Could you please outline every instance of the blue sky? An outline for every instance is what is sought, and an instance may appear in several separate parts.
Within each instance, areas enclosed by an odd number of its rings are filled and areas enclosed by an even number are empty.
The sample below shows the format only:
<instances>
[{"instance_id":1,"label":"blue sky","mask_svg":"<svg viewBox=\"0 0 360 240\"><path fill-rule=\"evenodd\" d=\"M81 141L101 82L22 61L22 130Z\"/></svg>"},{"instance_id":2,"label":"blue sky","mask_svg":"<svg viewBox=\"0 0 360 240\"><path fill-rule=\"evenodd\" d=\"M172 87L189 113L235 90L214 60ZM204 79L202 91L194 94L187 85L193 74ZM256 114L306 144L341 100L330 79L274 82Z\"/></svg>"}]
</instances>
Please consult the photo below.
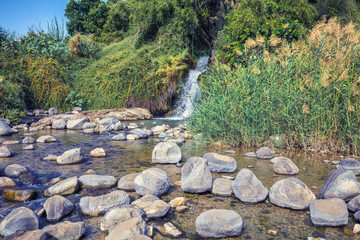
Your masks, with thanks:
<instances>
[{"instance_id":1,"label":"blue sky","mask_svg":"<svg viewBox=\"0 0 360 240\"><path fill-rule=\"evenodd\" d=\"M41 23L41 28L46 31L48 22L51 22L54 18L55 15L60 22L64 20L65 29L66 27L65 23L66 19L64 15L66 4L69 0L0 0L0 26L7 30L15 31L17 35L23 35L27 33L29 27L35 25L37 28Z\"/></svg>"}]
</instances>

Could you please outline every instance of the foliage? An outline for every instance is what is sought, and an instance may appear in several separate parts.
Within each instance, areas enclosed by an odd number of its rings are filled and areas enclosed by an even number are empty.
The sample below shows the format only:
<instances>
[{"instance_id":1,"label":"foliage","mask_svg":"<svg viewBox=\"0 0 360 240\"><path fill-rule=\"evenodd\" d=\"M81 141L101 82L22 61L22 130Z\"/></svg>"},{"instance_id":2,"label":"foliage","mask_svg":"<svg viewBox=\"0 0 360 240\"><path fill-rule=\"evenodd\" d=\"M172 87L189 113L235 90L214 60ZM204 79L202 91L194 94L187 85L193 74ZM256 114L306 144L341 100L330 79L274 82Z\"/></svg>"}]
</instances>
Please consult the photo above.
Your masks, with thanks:
<instances>
[{"instance_id":1,"label":"foliage","mask_svg":"<svg viewBox=\"0 0 360 240\"><path fill-rule=\"evenodd\" d=\"M236 145L241 144L256 145L265 141L273 134L284 135L288 146L310 147L318 150L322 149L334 151L346 150L359 154L360 146L360 73L360 33L357 27L351 23L343 27L333 18L328 23L321 22L315 26L306 39L290 44L284 40L281 47L273 54L265 50L253 53L245 59L245 65L237 65L236 69L230 70L227 66L220 63L214 65L211 71L202 79L201 86L202 92L195 113L191 119L191 125L195 132L200 132L211 141L221 141Z\"/></svg>"},{"instance_id":2,"label":"foliage","mask_svg":"<svg viewBox=\"0 0 360 240\"><path fill-rule=\"evenodd\" d=\"M75 35L69 39L69 47L71 52L74 56L81 57L89 57L95 54L95 52L99 50L99 49L92 36L92 35L89 36L77 34Z\"/></svg>"},{"instance_id":3,"label":"foliage","mask_svg":"<svg viewBox=\"0 0 360 240\"><path fill-rule=\"evenodd\" d=\"M343 23L347 23L351 21L358 23L360 22L360 5L359 1L355 0L321 0L317 2L316 6L318 10L319 14L320 17L326 15L327 18L336 17Z\"/></svg>"}]
</instances>

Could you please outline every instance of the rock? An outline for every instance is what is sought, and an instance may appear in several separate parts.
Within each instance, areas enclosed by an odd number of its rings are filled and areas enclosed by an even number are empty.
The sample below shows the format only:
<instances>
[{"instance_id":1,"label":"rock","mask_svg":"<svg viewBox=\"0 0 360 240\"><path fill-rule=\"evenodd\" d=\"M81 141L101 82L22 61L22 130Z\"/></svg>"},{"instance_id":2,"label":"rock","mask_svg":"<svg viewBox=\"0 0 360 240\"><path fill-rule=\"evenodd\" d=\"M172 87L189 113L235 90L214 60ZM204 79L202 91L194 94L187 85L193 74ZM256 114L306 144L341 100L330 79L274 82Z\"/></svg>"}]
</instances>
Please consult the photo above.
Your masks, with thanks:
<instances>
[{"instance_id":1,"label":"rock","mask_svg":"<svg viewBox=\"0 0 360 240\"><path fill-rule=\"evenodd\" d=\"M125 141L126 139L126 135L122 133L121 133L117 135L115 135L112 139L112 140L119 141Z\"/></svg>"},{"instance_id":2,"label":"rock","mask_svg":"<svg viewBox=\"0 0 360 240\"><path fill-rule=\"evenodd\" d=\"M347 206L350 211L355 212L360 211L360 195L357 195L357 196L350 200L347 204Z\"/></svg>"},{"instance_id":3,"label":"rock","mask_svg":"<svg viewBox=\"0 0 360 240\"><path fill-rule=\"evenodd\" d=\"M30 173L22 173L18 178L19 181L21 182L30 184L35 182L36 178Z\"/></svg>"},{"instance_id":4,"label":"rock","mask_svg":"<svg viewBox=\"0 0 360 240\"><path fill-rule=\"evenodd\" d=\"M270 235L275 236L277 235L277 231L273 230L269 230L266 232Z\"/></svg>"},{"instance_id":5,"label":"rock","mask_svg":"<svg viewBox=\"0 0 360 240\"><path fill-rule=\"evenodd\" d=\"M27 130L30 132L38 132L39 130L39 128L37 127L31 127Z\"/></svg>"},{"instance_id":6,"label":"rock","mask_svg":"<svg viewBox=\"0 0 360 240\"><path fill-rule=\"evenodd\" d=\"M211 191L212 187L212 176L210 171L208 167L208 163L205 158L197 157L191 157L185 163L181 170L181 187L183 191L193 193L200 193L204 192Z\"/></svg>"},{"instance_id":7,"label":"rock","mask_svg":"<svg viewBox=\"0 0 360 240\"><path fill-rule=\"evenodd\" d=\"M31 145L28 145L24 147L23 146L23 150L34 150L34 145L30 144Z\"/></svg>"},{"instance_id":8,"label":"rock","mask_svg":"<svg viewBox=\"0 0 360 240\"><path fill-rule=\"evenodd\" d=\"M186 199L183 197L178 197L173 199L167 204L172 208L174 208L178 206L184 206L186 203Z\"/></svg>"},{"instance_id":9,"label":"rock","mask_svg":"<svg viewBox=\"0 0 360 240\"><path fill-rule=\"evenodd\" d=\"M150 168L145 170L134 179L134 186L135 190L138 195L143 196L147 194L151 194L156 196L160 196L166 193L170 187L168 175L162 170L158 168Z\"/></svg>"},{"instance_id":10,"label":"rock","mask_svg":"<svg viewBox=\"0 0 360 240\"><path fill-rule=\"evenodd\" d=\"M256 154L253 152L247 152L249 153L245 153L244 156L250 158L256 158Z\"/></svg>"},{"instance_id":11,"label":"rock","mask_svg":"<svg viewBox=\"0 0 360 240\"><path fill-rule=\"evenodd\" d=\"M90 152L90 156L93 157L103 158L106 157L106 154L104 149L102 148L96 148L94 149Z\"/></svg>"},{"instance_id":12,"label":"rock","mask_svg":"<svg viewBox=\"0 0 360 240\"><path fill-rule=\"evenodd\" d=\"M63 197L59 195L56 195L51 197L46 200L43 206L46 212L47 217L48 221L52 222L56 222L71 212L74 208L74 206L70 201Z\"/></svg>"},{"instance_id":13,"label":"rock","mask_svg":"<svg viewBox=\"0 0 360 240\"><path fill-rule=\"evenodd\" d=\"M5 238L2 239L5 240L52 240L50 235L48 233L41 231L43 230L38 230L28 231L26 232L22 230L19 230L13 234L8 236ZM8 238L10 239L7 239Z\"/></svg>"},{"instance_id":14,"label":"rock","mask_svg":"<svg viewBox=\"0 0 360 240\"><path fill-rule=\"evenodd\" d=\"M74 107L73 110L74 111L79 113L82 112L82 108L80 107Z\"/></svg>"},{"instance_id":15,"label":"rock","mask_svg":"<svg viewBox=\"0 0 360 240\"><path fill-rule=\"evenodd\" d=\"M139 136L134 134L130 134L126 136L126 139L129 140L138 140L139 138Z\"/></svg>"},{"instance_id":16,"label":"rock","mask_svg":"<svg viewBox=\"0 0 360 240\"><path fill-rule=\"evenodd\" d=\"M144 235L136 235L138 236L131 237L130 240L150 240L152 239L148 236ZM149 230L145 231L147 232L148 235Z\"/></svg>"},{"instance_id":17,"label":"rock","mask_svg":"<svg viewBox=\"0 0 360 240\"><path fill-rule=\"evenodd\" d=\"M89 175L83 175L79 177L79 181L82 188L101 189L105 188L109 188L115 185L116 183L116 179L112 176L100 175L96 175L93 174Z\"/></svg>"},{"instance_id":18,"label":"rock","mask_svg":"<svg viewBox=\"0 0 360 240\"><path fill-rule=\"evenodd\" d=\"M108 118L104 118L98 121L97 124L103 126L108 126L113 125L118 123L120 121L117 118L113 117L106 117Z\"/></svg>"},{"instance_id":19,"label":"rock","mask_svg":"<svg viewBox=\"0 0 360 240\"><path fill-rule=\"evenodd\" d=\"M82 118L73 120L68 120L67 123L67 129L78 130L79 130L83 129L83 125L87 122L90 122L89 118L85 117L86 118Z\"/></svg>"},{"instance_id":20,"label":"rock","mask_svg":"<svg viewBox=\"0 0 360 240\"><path fill-rule=\"evenodd\" d=\"M360 173L360 162L357 160L353 158L346 158L344 159L338 163L336 167L339 169L344 169L353 171L355 175L359 175Z\"/></svg>"},{"instance_id":21,"label":"rock","mask_svg":"<svg viewBox=\"0 0 360 240\"><path fill-rule=\"evenodd\" d=\"M1 223L0 226L0 234L3 236L7 236L14 233L19 230L29 231L38 229L39 227L39 222L37 217L33 211L25 207L18 207L20 208L16 208L9 213Z\"/></svg>"},{"instance_id":22,"label":"rock","mask_svg":"<svg viewBox=\"0 0 360 240\"><path fill-rule=\"evenodd\" d=\"M49 108L48 113L49 111L49 115L57 115L58 114L58 110L55 108Z\"/></svg>"},{"instance_id":23,"label":"rock","mask_svg":"<svg viewBox=\"0 0 360 240\"><path fill-rule=\"evenodd\" d=\"M215 153L206 153L203 157L208 160L208 166L211 172L235 172L237 167L237 164L234 158L230 157L231 156L222 155Z\"/></svg>"},{"instance_id":24,"label":"rock","mask_svg":"<svg viewBox=\"0 0 360 240\"><path fill-rule=\"evenodd\" d=\"M343 199L337 198L332 198L330 199L321 199L313 201L310 206L310 216L312 223L316 226L329 226L333 227L346 225L348 222L348 212L346 204Z\"/></svg>"},{"instance_id":25,"label":"rock","mask_svg":"<svg viewBox=\"0 0 360 240\"><path fill-rule=\"evenodd\" d=\"M134 217L120 224L109 233L109 235L104 239L107 240L126 240L138 235L144 235L146 232L147 227L146 226L146 222L140 217Z\"/></svg>"},{"instance_id":26,"label":"rock","mask_svg":"<svg viewBox=\"0 0 360 240\"><path fill-rule=\"evenodd\" d=\"M243 225L243 220L239 214L232 210L214 209L201 213L197 218L195 223L196 227L196 231L201 237L208 238L219 238L235 236L239 235L241 233Z\"/></svg>"},{"instance_id":27,"label":"rock","mask_svg":"<svg viewBox=\"0 0 360 240\"><path fill-rule=\"evenodd\" d=\"M15 178L19 176L20 174L28 172L27 171L27 169L23 166L19 164L12 164L10 165L9 165L5 168L4 173L7 177Z\"/></svg>"},{"instance_id":28,"label":"rock","mask_svg":"<svg viewBox=\"0 0 360 240\"><path fill-rule=\"evenodd\" d=\"M15 181L10 178L6 177L0 177L0 187L12 187L16 186L16 185Z\"/></svg>"},{"instance_id":29,"label":"rock","mask_svg":"<svg viewBox=\"0 0 360 240\"><path fill-rule=\"evenodd\" d=\"M179 146L183 145L186 141L184 137L180 137L176 138L169 138L165 141L167 142L171 142L177 144Z\"/></svg>"},{"instance_id":30,"label":"rock","mask_svg":"<svg viewBox=\"0 0 360 240\"><path fill-rule=\"evenodd\" d=\"M355 224L353 228L353 234L358 234L360 231L360 224Z\"/></svg>"},{"instance_id":31,"label":"rock","mask_svg":"<svg viewBox=\"0 0 360 240\"><path fill-rule=\"evenodd\" d=\"M55 137L48 135L43 136L39 137L36 141L39 143L40 143L56 142L57 141Z\"/></svg>"},{"instance_id":32,"label":"rock","mask_svg":"<svg viewBox=\"0 0 360 240\"><path fill-rule=\"evenodd\" d=\"M129 191L135 191L134 180L140 173L133 173L126 175L122 177L119 179L117 187L122 190Z\"/></svg>"},{"instance_id":33,"label":"rock","mask_svg":"<svg viewBox=\"0 0 360 240\"><path fill-rule=\"evenodd\" d=\"M324 161L322 162L327 164L331 162L328 160L322 160Z\"/></svg>"},{"instance_id":34,"label":"rock","mask_svg":"<svg viewBox=\"0 0 360 240\"><path fill-rule=\"evenodd\" d=\"M13 145L21 143L20 142L16 140L8 140L10 141L5 141L1 144L6 145Z\"/></svg>"},{"instance_id":35,"label":"rock","mask_svg":"<svg viewBox=\"0 0 360 240\"><path fill-rule=\"evenodd\" d=\"M143 130L139 129L135 129L130 132L130 133L138 136L139 139L145 139L149 137L148 134L146 134Z\"/></svg>"},{"instance_id":36,"label":"rock","mask_svg":"<svg viewBox=\"0 0 360 240\"><path fill-rule=\"evenodd\" d=\"M6 146L0 146L0 158L11 157L13 154L14 156L14 152L11 149Z\"/></svg>"},{"instance_id":37,"label":"rock","mask_svg":"<svg viewBox=\"0 0 360 240\"><path fill-rule=\"evenodd\" d=\"M131 203L137 205L138 203L147 202L152 202L157 200L161 200L156 196L151 194L147 194L142 197L138 199Z\"/></svg>"},{"instance_id":38,"label":"rock","mask_svg":"<svg viewBox=\"0 0 360 240\"><path fill-rule=\"evenodd\" d=\"M222 178L230 180L235 180L236 176L232 176L224 175L220 177L222 177Z\"/></svg>"},{"instance_id":39,"label":"rock","mask_svg":"<svg viewBox=\"0 0 360 240\"><path fill-rule=\"evenodd\" d=\"M242 169L237 175L236 179L235 179L231 185L233 191L237 198L239 198L242 202L249 203L256 203L261 202L265 200L268 194L268 189L265 188L261 182L254 174L251 170L247 169Z\"/></svg>"},{"instance_id":40,"label":"rock","mask_svg":"<svg viewBox=\"0 0 360 240\"><path fill-rule=\"evenodd\" d=\"M53 238L61 240L76 240L80 239L85 232L85 226L84 222L74 222L64 221L66 222L61 222L54 225L49 225L43 228L42 230L52 236Z\"/></svg>"},{"instance_id":41,"label":"rock","mask_svg":"<svg viewBox=\"0 0 360 240\"><path fill-rule=\"evenodd\" d=\"M100 225L100 229L103 231L110 232L120 224L132 218L136 217L140 217L144 218L146 215L144 211L135 205L130 204L132 205L125 204L120 207L116 207L112 208L107 212L106 213L102 220Z\"/></svg>"},{"instance_id":42,"label":"rock","mask_svg":"<svg viewBox=\"0 0 360 240\"><path fill-rule=\"evenodd\" d=\"M262 147L256 151L256 154L257 158L264 159L270 159L274 158L274 155L272 151L269 147Z\"/></svg>"},{"instance_id":43,"label":"rock","mask_svg":"<svg viewBox=\"0 0 360 240\"><path fill-rule=\"evenodd\" d=\"M92 197L88 196L86 197L82 197L80 200L80 205L81 211L84 215L85 214L93 216L97 216L104 213L113 207L122 205L130 202L130 200L128 196L125 192L120 190L117 190L110 193L96 197Z\"/></svg>"},{"instance_id":44,"label":"rock","mask_svg":"<svg viewBox=\"0 0 360 240\"><path fill-rule=\"evenodd\" d=\"M31 144L36 142L36 140L34 138L30 137L25 137L22 141L23 144Z\"/></svg>"},{"instance_id":45,"label":"rock","mask_svg":"<svg viewBox=\"0 0 360 240\"><path fill-rule=\"evenodd\" d=\"M354 218L356 222L360 222L360 211L358 211L354 213Z\"/></svg>"},{"instance_id":46,"label":"rock","mask_svg":"<svg viewBox=\"0 0 360 240\"><path fill-rule=\"evenodd\" d=\"M138 128L138 125L135 123L129 123L127 127L129 129L134 129Z\"/></svg>"},{"instance_id":47,"label":"rock","mask_svg":"<svg viewBox=\"0 0 360 240\"><path fill-rule=\"evenodd\" d=\"M33 111L35 115L36 116L43 115L44 114L44 110L42 109L34 109Z\"/></svg>"},{"instance_id":48,"label":"rock","mask_svg":"<svg viewBox=\"0 0 360 240\"><path fill-rule=\"evenodd\" d=\"M57 163L61 165L68 164L73 164L80 163L83 159L84 155L83 154L83 150L82 152L81 148L76 148L64 152L62 155L57 157Z\"/></svg>"},{"instance_id":49,"label":"rock","mask_svg":"<svg viewBox=\"0 0 360 240\"><path fill-rule=\"evenodd\" d=\"M4 136L11 135L12 133L11 129L8 123L5 122L7 121L0 120L0 136Z\"/></svg>"},{"instance_id":50,"label":"rock","mask_svg":"<svg viewBox=\"0 0 360 240\"><path fill-rule=\"evenodd\" d=\"M297 210L304 210L309 208L311 202L315 200L316 198L315 194L300 180L291 176L290 178L283 179L276 182L270 189L269 197L269 201L274 204L281 207L294 209Z\"/></svg>"},{"instance_id":51,"label":"rock","mask_svg":"<svg viewBox=\"0 0 360 240\"><path fill-rule=\"evenodd\" d=\"M169 142L159 142L154 148L152 154L152 162L155 163L159 163L163 164L168 163L178 163L181 159L181 150L179 146L175 143Z\"/></svg>"},{"instance_id":52,"label":"rock","mask_svg":"<svg viewBox=\"0 0 360 240\"><path fill-rule=\"evenodd\" d=\"M82 128L83 130L90 129L94 129L96 126L96 124L92 122L85 122Z\"/></svg>"},{"instance_id":53,"label":"rock","mask_svg":"<svg viewBox=\"0 0 360 240\"><path fill-rule=\"evenodd\" d=\"M60 129L65 129L67 124L66 120L64 119L56 119L58 120L54 120L52 123L52 128L62 130Z\"/></svg>"},{"instance_id":54,"label":"rock","mask_svg":"<svg viewBox=\"0 0 360 240\"><path fill-rule=\"evenodd\" d=\"M332 161L331 163L334 165L336 165L340 163L340 161Z\"/></svg>"},{"instance_id":55,"label":"rock","mask_svg":"<svg viewBox=\"0 0 360 240\"><path fill-rule=\"evenodd\" d=\"M218 178L213 181L212 194L222 196L231 196L232 192L233 192L232 189L231 185L233 181L231 180L226 179L222 178Z\"/></svg>"},{"instance_id":56,"label":"rock","mask_svg":"<svg viewBox=\"0 0 360 240\"><path fill-rule=\"evenodd\" d=\"M278 174L289 175L294 175L299 173L299 169L298 168L289 158L283 157L277 157L272 159L274 162L274 167L273 165L274 172Z\"/></svg>"},{"instance_id":57,"label":"rock","mask_svg":"<svg viewBox=\"0 0 360 240\"><path fill-rule=\"evenodd\" d=\"M57 177L52 179L49 181L50 186L51 185L53 185L60 182L64 180L64 178L62 177Z\"/></svg>"},{"instance_id":58,"label":"rock","mask_svg":"<svg viewBox=\"0 0 360 240\"><path fill-rule=\"evenodd\" d=\"M155 134L153 135L158 135L164 132L169 128L168 126L164 124L165 125L159 125L152 128L151 127L151 131Z\"/></svg>"},{"instance_id":59,"label":"rock","mask_svg":"<svg viewBox=\"0 0 360 240\"><path fill-rule=\"evenodd\" d=\"M166 222L164 225L165 232L170 235L174 237L180 237L183 233L179 230L170 222Z\"/></svg>"},{"instance_id":60,"label":"rock","mask_svg":"<svg viewBox=\"0 0 360 240\"><path fill-rule=\"evenodd\" d=\"M340 198L347 201L360 194L360 185L356 178L355 174L350 170L341 169L337 169L329 172L325 181L320 191L319 198L325 199L332 198Z\"/></svg>"},{"instance_id":61,"label":"rock","mask_svg":"<svg viewBox=\"0 0 360 240\"><path fill-rule=\"evenodd\" d=\"M21 202L34 199L36 197L37 193L33 190L21 190L9 189L5 189L3 192L3 197L8 200L15 201L21 201Z\"/></svg>"},{"instance_id":62,"label":"rock","mask_svg":"<svg viewBox=\"0 0 360 240\"><path fill-rule=\"evenodd\" d=\"M139 201L132 203L134 204L143 210L148 218L155 218L162 217L166 215L170 208L170 206L165 202L159 199L160 200L148 201Z\"/></svg>"},{"instance_id":63,"label":"rock","mask_svg":"<svg viewBox=\"0 0 360 240\"><path fill-rule=\"evenodd\" d=\"M50 155L47 156L43 158L43 160L48 161L56 161L58 156L50 154Z\"/></svg>"},{"instance_id":64,"label":"rock","mask_svg":"<svg viewBox=\"0 0 360 240\"><path fill-rule=\"evenodd\" d=\"M56 195L68 195L72 194L77 191L78 185L78 178L76 177L72 177L67 179L66 179L50 187L44 191L44 195L48 197Z\"/></svg>"},{"instance_id":65,"label":"rock","mask_svg":"<svg viewBox=\"0 0 360 240\"><path fill-rule=\"evenodd\" d=\"M177 212L182 212L180 213L185 212L189 209L187 206L186 206L177 206L176 209Z\"/></svg>"},{"instance_id":66,"label":"rock","mask_svg":"<svg viewBox=\"0 0 360 240\"><path fill-rule=\"evenodd\" d=\"M233 150L226 150L225 153L228 154L234 154L237 153Z\"/></svg>"}]
</instances>

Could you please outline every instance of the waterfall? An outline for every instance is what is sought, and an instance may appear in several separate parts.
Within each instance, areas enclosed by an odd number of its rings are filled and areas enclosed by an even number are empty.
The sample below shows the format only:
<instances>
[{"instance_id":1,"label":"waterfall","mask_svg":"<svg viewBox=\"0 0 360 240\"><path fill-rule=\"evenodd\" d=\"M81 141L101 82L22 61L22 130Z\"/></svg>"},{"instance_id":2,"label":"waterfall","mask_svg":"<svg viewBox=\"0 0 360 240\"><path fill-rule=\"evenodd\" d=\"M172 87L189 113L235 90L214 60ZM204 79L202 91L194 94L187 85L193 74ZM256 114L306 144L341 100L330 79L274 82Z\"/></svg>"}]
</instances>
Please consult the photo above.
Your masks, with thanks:
<instances>
[{"instance_id":1,"label":"waterfall","mask_svg":"<svg viewBox=\"0 0 360 240\"><path fill-rule=\"evenodd\" d=\"M208 65L209 57L205 56L200 58L194 70L190 70L185 76L183 82L179 100L177 102L174 106L173 111L174 113L165 119L176 120L180 120L187 119L192 113L194 109L193 104L197 96L200 89L199 85L197 80L200 75L208 69Z\"/></svg>"}]
</instances>

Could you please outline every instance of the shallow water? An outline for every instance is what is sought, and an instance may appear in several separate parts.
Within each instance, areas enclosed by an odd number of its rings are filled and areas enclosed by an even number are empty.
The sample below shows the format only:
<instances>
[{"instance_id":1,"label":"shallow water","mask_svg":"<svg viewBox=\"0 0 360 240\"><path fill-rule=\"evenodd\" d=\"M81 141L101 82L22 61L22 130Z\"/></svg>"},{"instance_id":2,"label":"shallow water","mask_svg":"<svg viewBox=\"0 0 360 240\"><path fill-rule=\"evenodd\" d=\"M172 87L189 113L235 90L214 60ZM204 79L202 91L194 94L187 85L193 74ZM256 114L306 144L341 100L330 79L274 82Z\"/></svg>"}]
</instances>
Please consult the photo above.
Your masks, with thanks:
<instances>
[{"instance_id":1,"label":"shallow water","mask_svg":"<svg viewBox=\"0 0 360 240\"><path fill-rule=\"evenodd\" d=\"M37 178L34 184L19 184L19 188L27 188L36 189L39 193L38 199L29 202L19 203L6 201L1 196L0 215L0 221L15 207L24 205L34 210L42 208L42 204L46 200L42 195L43 190L48 187L47 182L52 178L60 176L66 177L79 176L87 170L92 168L99 174L112 175L119 178L129 173L139 172L147 168L155 166L160 168L168 173L172 187L167 195L161 198L167 202L176 197L183 196L187 199L188 212L180 213L170 210L164 218L148 222L152 225L159 226L167 221L171 222L185 233L181 239L198 239L195 229L195 219L202 212L213 208L234 210L242 216L244 223L244 230L239 237L230 239L307 239L307 237L320 237L328 239L354 239L356 236L347 236L344 232L345 228L351 231L354 225L353 214L349 214L349 222L346 227L334 228L321 228L312 226L309 215L309 211L298 211L280 208L273 205L267 201L259 204L244 204L234 197L222 197L209 194L187 194L181 191L180 186L174 186L174 182L181 180L180 169L174 165L157 165L151 163L151 155L153 148L160 139L155 137L144 140L130 141L112 141L112 137L115 133L108 135L84 134L79 131L48 130L29 134L36 139L42 135L51 135L57 138L57 142L51 143L35 144L35 150L22 150L23 144L12 145L8 146L17 154L13 157L0 159L0 169L2 170L9 164L18 163L23 165ZM332 165L322 163L323 159L336 160L341 160L335 156L317 155L309 154L299 151L282 151L275 154L290 157L300 170L298 176L317 196L328 172L336 167ZM235 176L240 169L253 165L252 170L268 189L278 180L287 177L275 175L271 163L267 160L250 159L243 157L245 152L253 151L256 149L233 149L237 153L230 155L237 160L238 168L234 174L213 174L214 179L223 175ZM106 235L101 232L99 227L102 217L90 217L80 214L78 204L80 197L88 195L94 196L113 191L114 189L98 190L100 191L82 190L77 194L66 197L77 205L75 211L63 220L78 221L85 221L87 228L85 239L104 239ZM61 155L64 151L80 146L86 154L84 163L73 165L58 165L54 162L40 160L50 154ZM201 156L206 153L214 151L223 154L228 149L200 144L188 140L182 147L183 157L182 164L188 158L194 156ZM154 119L146 121L138 121L139 126L145 126L149 128L155 125L167 123L173 127L181 123L172 121L168 122L158 119ZM97 146L105 149L107 158L91 158L88 153ZM15 139L20 140L24 138L24 132L6 137L0 137L0 142ZM153 239L173 239L157 231ZM271 229L277 231L278 236L271 236L266 232ZM128 193L134 199L139 197L135 193ZM47 224L46 220L42 218L41 227Z\"/></svg>"}]
</instances>

